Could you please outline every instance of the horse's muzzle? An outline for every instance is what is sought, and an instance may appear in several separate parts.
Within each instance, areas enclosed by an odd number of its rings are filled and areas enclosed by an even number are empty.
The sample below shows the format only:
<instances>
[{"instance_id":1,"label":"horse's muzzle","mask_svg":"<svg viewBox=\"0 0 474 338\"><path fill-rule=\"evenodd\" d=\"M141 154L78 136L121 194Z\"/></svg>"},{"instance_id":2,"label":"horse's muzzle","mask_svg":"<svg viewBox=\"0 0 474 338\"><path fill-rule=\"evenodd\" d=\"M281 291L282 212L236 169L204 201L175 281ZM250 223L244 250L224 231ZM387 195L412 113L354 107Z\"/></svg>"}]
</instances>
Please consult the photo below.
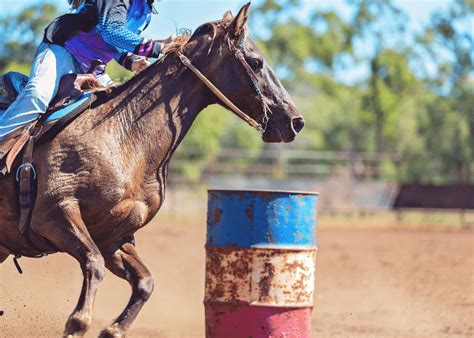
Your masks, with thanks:
<instances>
[{"instance_id":1,"label":"horse's muzzle","mask_svg":"<svg viewBox=\"0 0 474 338\"><path fill-rule=\"evenodd\" d=\"M285 124L279 124L275 119L271 119L268 123L267 128L262 137L263 141L267 143L282 143L280 142L288 143L292 142L303 128L305 124L304 118L300 115L291 118L291 120Z\"/></svg>"},{"instance_id":2,"label":"horse's muzzle","mask_svg":"<svg viewBox=\"0 0 474 338\"><path fill-rule=\"evenodd\" d=\"M292 118L291 123L291 127L293 132L295 136L302 130L305 124L305 121L303 117L301 116L296 117Z\"/></svg>"}]
</instances>

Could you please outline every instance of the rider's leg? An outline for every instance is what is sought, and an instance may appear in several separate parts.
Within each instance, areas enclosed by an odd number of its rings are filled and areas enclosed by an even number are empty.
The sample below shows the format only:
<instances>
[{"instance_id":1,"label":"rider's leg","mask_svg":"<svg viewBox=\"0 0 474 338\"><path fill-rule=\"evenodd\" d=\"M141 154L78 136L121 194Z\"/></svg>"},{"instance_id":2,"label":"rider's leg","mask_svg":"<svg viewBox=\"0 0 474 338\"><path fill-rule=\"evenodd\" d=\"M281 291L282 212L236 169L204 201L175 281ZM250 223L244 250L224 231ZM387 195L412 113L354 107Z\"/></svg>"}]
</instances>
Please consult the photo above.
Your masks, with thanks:
<instances>
[{"instance_id":1,"label":"rider's leg","mask_svg":"<svg viewBox=\"0 0 474 338\"><path fill-rule=\"evenodd\" d=\"M66 49L58 45L42 43L39 47L32 66L29 81L24 89L6 111L0 115L0 142L4 141L12 134L36 119L45 112L49 104L57 93L60 79L64 74L80 72L79 67L74 58Z\"/></svg>"}]
</instances>

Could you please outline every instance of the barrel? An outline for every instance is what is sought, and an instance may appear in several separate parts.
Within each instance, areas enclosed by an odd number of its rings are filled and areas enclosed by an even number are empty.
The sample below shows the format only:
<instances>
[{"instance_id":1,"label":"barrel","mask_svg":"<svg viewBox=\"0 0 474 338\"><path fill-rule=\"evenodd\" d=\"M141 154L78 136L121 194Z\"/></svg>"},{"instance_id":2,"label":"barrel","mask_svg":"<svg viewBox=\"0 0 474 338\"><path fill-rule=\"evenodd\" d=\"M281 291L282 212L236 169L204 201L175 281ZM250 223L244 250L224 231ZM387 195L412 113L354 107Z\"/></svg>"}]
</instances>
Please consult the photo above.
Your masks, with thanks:
<instances>
[{"instance_id":1,"label":"barrel","mask_svg":"<svg viewBox=\"0 0 474 338\"><path fill-rule=\"evenodd\" d=\"M208 201L206 256L205 304L206 337L311 337L311 316L313 301L317 244L316 239L316 193L276 191L251 191L209 190Z\"/></svg>"}]
</instances>

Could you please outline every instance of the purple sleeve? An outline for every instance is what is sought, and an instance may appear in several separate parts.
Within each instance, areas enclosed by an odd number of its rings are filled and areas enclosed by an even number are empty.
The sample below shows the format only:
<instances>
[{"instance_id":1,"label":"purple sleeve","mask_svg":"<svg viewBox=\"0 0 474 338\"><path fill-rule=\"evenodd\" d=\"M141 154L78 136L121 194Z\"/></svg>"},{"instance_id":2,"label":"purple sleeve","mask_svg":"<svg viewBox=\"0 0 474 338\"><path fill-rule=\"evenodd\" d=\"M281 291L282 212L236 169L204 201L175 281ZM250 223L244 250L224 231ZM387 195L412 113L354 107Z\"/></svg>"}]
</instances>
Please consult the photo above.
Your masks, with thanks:
<instances>
[{"instance_id":1,"label":"purple sleeve","mask_svg":"<svg viewBox=\"0 0 474 338\"><path fill-rule=\"evenodd\" d=\"M124 52L122 53L117 55L114 59L122 66L128 70L132 71L132 62L140 58L140 56L134 54L129 52Z\"/></svg>"}]
</instances>

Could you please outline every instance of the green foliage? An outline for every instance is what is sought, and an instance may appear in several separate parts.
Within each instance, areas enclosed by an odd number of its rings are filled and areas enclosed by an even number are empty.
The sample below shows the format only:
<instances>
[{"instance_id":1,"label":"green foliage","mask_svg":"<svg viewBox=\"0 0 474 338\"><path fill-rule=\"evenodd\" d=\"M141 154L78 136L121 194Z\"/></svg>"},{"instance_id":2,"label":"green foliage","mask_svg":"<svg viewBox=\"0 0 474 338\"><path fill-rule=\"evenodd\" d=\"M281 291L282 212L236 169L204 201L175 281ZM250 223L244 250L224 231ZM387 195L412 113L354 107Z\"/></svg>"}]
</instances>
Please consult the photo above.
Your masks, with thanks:
<instances>
[{"instance_id":1,"label":"green foliage","mask_svg":"<svg viewBox=\"0 0 474 338\"><path fill-rule=\"evenodd\" d=\"M306 125L296 142L286 146L300 149L374 153L374 157L384 153L394 157L383 161L378 169L380 177L385 179L418 182L473 181L474 143L474 98L472 21L474 17L474 0L452 0L448 11L434 13L422 33L407 32L407 16L395 6L395 0L346 0L352 14L346 20L335 11L320 10L315 7L308 11L308 3L300 0L263 0L255 6L251 17L256 43L273 65L306 120ZM260 139L260 135L219 106L212 106L200 114L174 159L185 162L183 173L191 179L198 179L223 147L242 148L254 151L254 158L245 163L231 161L233 165L243 167L258 163L260 151L265 147ZM28 7L17 16L7 16L0 20L0 40L6 46L0 50L0 71L17 70L27 73L44 28L57 13L54 5L44 4ZM361 81L350 85L338 81L336 75L349 71L356 65L363 66L369 71ZM123 82L133 75L112 61L106 70L115 82Z\"/></svg>"},{"instance_id":2,"label":"green foliage","mask_svg":"<svg viewBox=\"0 0 474 338\"><path fill-rule=\"evenodd\" d=\"M4 72L4 69L9 63L14 62L20 64L31 64L35 53L36 49L43 37L43 30L52 20L57 14L57 9L53 4L45 3L39 4L28 7L22 11L16 16L7 16L0 19L0 40L4 44L4 48L0 49L0 72Z\"/></svg>"},{"instance_id":3,"label":"green foliage","mask_svg":"<svg viewBox=\"0 0 474 338\"><path fill-rule=\"evenodd\" d=\"M399 178L399 168L397 164L393 161L389 160L383 160L380 166L380 175L386 179L390 181L396 182Z\"/></svg>"},{"instance_id":4,"label":"green foliage","mask_svg":"<svg viewBox=\"0 0 474 338\"><path fill-rule=\"evenodd\" d=\"M267 48L269 51L269 55L277 67L280 67L290 74L304 67L304 63L311 53L311 40L308 39L308 34L312 34L311 28L308 27L294 20L287 23L276 25L273 29L274 34L272 36L266 43Z\"/></svg>"},{"instance_id":5,"label":"green foliage","mask_svg":"<svg viewBox=\"0 0 474 338\"><path fill-rule=\"evenodd\" d=\"M323 11L316 11L313 15L310 25L315 28L316 33L311 44L311 56L314 61L318 61L324 65L328 70L334 70L336 61L341 54L350 53L353 51L350 41L351 35L351 26L345 22L333 11L321 12Z\"/></svg>"},{"instance_id":6,"label":"green foliage","mask_svg":"<svg viewBox=\"0 0 474 338\"><path fill-rule=\"evenodd\" d=\"M13 61L14 62L9 62L5 68L0 72L5 73L12 71L14 71L22 73L26 75L29 75L31 66L27 64L18 63Z\"/></svg>"},{"instance_id":7,"label":"green foliage","mask_svg":"<svg viewBox=\"0 0 474 338\"><path fill-rule=\"evenodd\" d=\"M366 151L368 146L368 142L365 123L362 117L359 113L361 94L360 90L356 87L344 85L336 82L331 77L323 75L313 75L307 74L302 88L297 87L293 88L295 101L303 116L305 116L306 124L297 142L303 143L303 147L309 150L321 150ZM306 94L310 91L311 95Z\"/></svg>"},{"instance_id":8,"label":"green foliage","mask_svg":"<svg viewBox=\"0 0 474 338\"><path fill-rule=\"evenodd\" d=\"M224 132L231 118L231 113L216 105L213 105L201 112L188 133L183 143L176 153L174 161L184 161L183 170L182 174L192 180L197 180L200 176L204 168L207 164L216 154L220 148L220 139Z\"/></svg>"},{"instance_id":9,"label":"green foliage","mask_svg":"<svg viewBox=\"0 0 474 338\"><path fill-rule=\"evenodd\" d=\"M212 105L199 114L191 129L188 133L184 141L185 146L196 149L203 152L208 157L212 156L220 147L220 143L219 139L225 130L231 119L232 113L217 105Z\"/></svg>"},{"instance_id":10,"label":"green foliage","mask_svg":"<svg viewBox=\"0 0 474 338\"><path fill-rule=\"evenodd\" d=\"M235 148L244 149L252 151L256 154L263 148L263 144L261 140L261 135L254 130L253 128L249 128L246 124L240 123L240 121L235 121L234 123L229 124L225 132L221 135L220 140L220 146L228 148ZM233 120L236 120L237 118L233 116Z\"/></svg>"},{"instance_id":11,"label":"green foliage","mask_svg":"<svg viewBox=\"0 0 474 338\"><path fill-rule=\"evenodd\" d=\"M474 2L470 0L454 0L448 12L439 12L434 14L430 24L418 40L423 47L430 53L437 70L434 77L428 77L428 81L439 96L427 104L428 110L425 121L426 126L423 130L423 134L427 141L427 148L435 154L442 162L442 171L459 181L473 180L472 165L474 158L474 120L472 107L474 102L473 70L474 62L472 55L474 48L474 41L472 37L472 23L474 19ZM448 59L438 57L440 50L449 55Z\"/></svg>"},{"instance_id":12,"label":"green foliage","mask_svg":"<svg viewBox=\"0 0 474 338\"><path fill-rule=\"evenodd\" d=\"M473 160L474 103L472 69L473 40L468 28L473 18L473 0L454 0L448 12L434 14L424 34L413 38L418 45L407 45L407 16L395 6L393 0L347 0L354 13L347 22L334 12L314 9L306 22L297 11L301 2L265 0L257 9L257 15L261 16L270 29L270 36L262 38L272 62L285 78L285 82L307 121L298 144L309 149L381 152L396 154L403 159L399 170L395 170L393 161L383 162L379 170L381 177L410 181L464 181L474 179L470 164ZM353 86L342 85L333 79L333 72L342 70L350 63L364 63L370 71L365 81ZM435 77L422 77L422 66L414 71L413 64L426 65L426 53L420 52L420 46L432 53L434 63L438 66ZM451 55L450 57L440 57L440 50Z\"/></svg>"}]
</instances>

